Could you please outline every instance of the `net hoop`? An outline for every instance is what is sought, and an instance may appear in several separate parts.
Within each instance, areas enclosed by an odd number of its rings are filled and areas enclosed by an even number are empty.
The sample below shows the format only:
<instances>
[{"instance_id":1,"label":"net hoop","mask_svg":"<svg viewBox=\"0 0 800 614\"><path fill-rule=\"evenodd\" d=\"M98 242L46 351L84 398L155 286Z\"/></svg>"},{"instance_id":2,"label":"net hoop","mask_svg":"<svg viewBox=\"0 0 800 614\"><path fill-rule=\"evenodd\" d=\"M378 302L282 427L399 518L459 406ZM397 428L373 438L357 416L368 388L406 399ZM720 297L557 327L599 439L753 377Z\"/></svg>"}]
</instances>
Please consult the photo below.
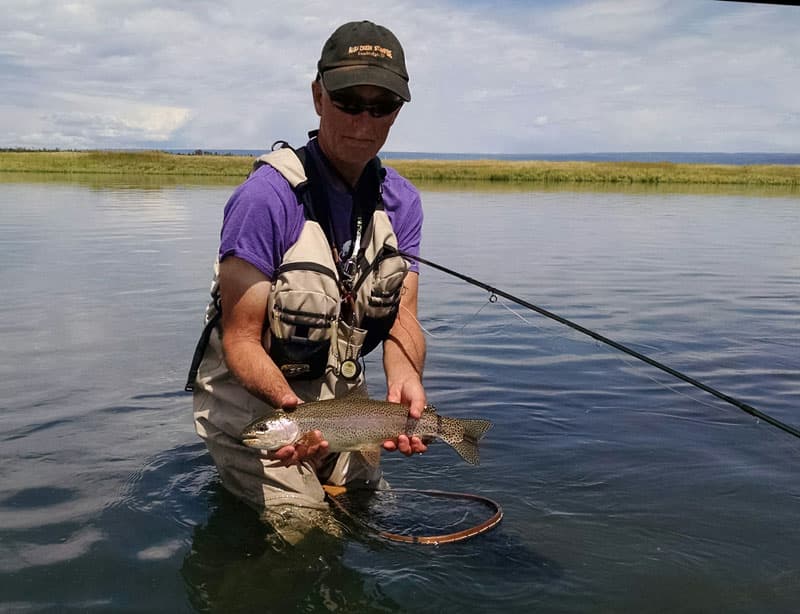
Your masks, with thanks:
<instances>
[{"instance_id":1,"label":"net hoop","mask_svg":"<svg viewBox=\"0 0 800 614\"><path fill-rule=\"evenodd\" d=\"M386 492L399 493L413 493L442 498L471 500L481 503L491 511L491 516L481 523L453 533L434 535L411 536L388 532L374 526L352 514L337 497L347 491L344 487L328 486L324 487L329 500L335 508L356 523L362 525L381 538L402 543L435 545L466 540L486 532L497 526L503 518L503 512L501 506L493 500L479 495L447 491L392 488Z\"/></svg>"}]
</instances>

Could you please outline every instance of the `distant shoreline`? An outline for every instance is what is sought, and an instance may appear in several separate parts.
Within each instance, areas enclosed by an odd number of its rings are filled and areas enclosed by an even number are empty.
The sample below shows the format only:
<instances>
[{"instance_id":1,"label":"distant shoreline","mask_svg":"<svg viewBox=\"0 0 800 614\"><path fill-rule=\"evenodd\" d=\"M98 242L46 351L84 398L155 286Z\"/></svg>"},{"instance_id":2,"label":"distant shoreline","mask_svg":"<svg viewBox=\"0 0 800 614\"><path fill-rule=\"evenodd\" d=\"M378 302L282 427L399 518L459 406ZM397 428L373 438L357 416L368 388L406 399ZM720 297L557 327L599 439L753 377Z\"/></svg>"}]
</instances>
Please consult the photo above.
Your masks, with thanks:
<instances>
[{"instance_id":1,"label":"distant shoreline","mask_svg":"<svg viewBox=\"0 0 800 614\"><path fill-rule=\"evenodd\" d=\"M563 183L624 184L686 184L800 187L800 165L760 164L742 165L728 164L611 161L472 159L403 159L386 156L383 161L410 180L437 183L460 183L485 182L501 184L554 184ZM204 177L210 181L217 177L222 184L245 177L251 168L253 156L225 155L200 151L185 154L153 151L0 151L0 182L4 173L30 173L72 175L127 175Z\"/></svg>"},{"instance_id":2,"label":"distant shoreline","mask_svg":"<svg viewBox=\"0 0 800 614\"><path fill-rule=\"evenodd\" d=\"M503 161L548 161L621 162L660 162L680 164L767 165L778 165L789 166L800 165L800 153L780 152L702 152L680 151L626 151L622 152L608 151L557 153L475 153L453 152L448 153L409 151L402 152L392 151L380 151L381 160L418 160L463 161L488 160ZM169 154L190 155L208 155L244 157L248 158L256 157L269 150L266 146L260 149L195 149L183 148L150 150L135 148L106 149L97 151L137 153L157 151ZM53 153L66 152L85 153L92 150L47 148L36 149L22 148L0 148L0 152L39 153Z\"/></svg>"}]
</instances>

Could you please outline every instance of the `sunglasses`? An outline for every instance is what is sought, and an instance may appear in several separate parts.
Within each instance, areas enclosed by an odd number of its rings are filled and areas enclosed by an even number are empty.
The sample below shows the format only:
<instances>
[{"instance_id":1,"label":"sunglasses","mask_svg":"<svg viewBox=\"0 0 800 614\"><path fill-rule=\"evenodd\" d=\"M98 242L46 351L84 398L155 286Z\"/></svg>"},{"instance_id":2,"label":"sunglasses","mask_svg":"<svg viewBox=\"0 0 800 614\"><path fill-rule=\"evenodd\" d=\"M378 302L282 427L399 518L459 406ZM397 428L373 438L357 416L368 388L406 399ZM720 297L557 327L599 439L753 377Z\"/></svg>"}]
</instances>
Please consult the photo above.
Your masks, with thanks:
<instances>
[{"instance_id":1,"label":"sunglasses","mask_svg":"<svg viewBox=\"0 0 800 614\"><path fill-rule=\"evenodd\" d=\"M358 96L344 94L330 93L328 94L334 106L339 110L350 115L358 115L366 111L372 118L380 118L385 117L395 112L404 104L402 99L396 98L366 102Z\"/></svg>"}]
</instances>

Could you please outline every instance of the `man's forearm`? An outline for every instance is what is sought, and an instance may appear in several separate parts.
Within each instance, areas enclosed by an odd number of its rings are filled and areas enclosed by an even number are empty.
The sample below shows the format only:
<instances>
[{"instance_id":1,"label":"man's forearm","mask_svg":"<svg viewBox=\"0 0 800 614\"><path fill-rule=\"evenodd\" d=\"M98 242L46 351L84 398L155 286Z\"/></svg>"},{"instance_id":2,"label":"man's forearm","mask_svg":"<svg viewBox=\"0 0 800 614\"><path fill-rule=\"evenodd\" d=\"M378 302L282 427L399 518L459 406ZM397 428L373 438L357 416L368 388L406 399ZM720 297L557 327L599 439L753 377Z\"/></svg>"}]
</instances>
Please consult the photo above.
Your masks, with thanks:
<instances>
[{"instance_id":1,"label":"man's forearm","mask_svg":"<svg viewBox=\"0 0 800 614\"><path fill-rule=\"evenodd\" d=\"M228 368L247 391L274 407L282 407L288 394L294 398L294 393L283 374L267 354L261 344L248 339L236 340L227 340L223 339L223 351Z\"/></svg>"},{"instance_id":2,"label":"man's forearm","mask_svg":"<svg viewBox=\"0 0 800 614\"><path fill-rule=\"evenodd\" d=\"M414 376L421 381L423 373L426 354L425 338L419 324L415 318L401 310L387 340L384 345L384 367L388 384L391 385L395 381L401 381Z\"/></svg>"}]
</instances>

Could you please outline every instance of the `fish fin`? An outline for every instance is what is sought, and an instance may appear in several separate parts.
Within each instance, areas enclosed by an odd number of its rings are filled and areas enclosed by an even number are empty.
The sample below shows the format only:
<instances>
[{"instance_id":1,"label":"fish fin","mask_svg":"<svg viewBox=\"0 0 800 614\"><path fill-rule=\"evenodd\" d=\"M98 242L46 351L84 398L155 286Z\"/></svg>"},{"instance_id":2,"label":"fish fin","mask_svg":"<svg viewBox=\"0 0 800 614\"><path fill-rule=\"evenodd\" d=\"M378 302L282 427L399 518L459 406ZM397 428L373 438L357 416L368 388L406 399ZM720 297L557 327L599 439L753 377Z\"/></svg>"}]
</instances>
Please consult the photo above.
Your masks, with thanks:
<instances>
[{"instance_id":1,"label":"fish fin","mask_svg":"<svg viewBox=\"0 0 800 614\"><path fill-rule=\"evenodd\" d=\"M378 467L380 463L381 453L381 447L370 447L363 449L359 450L360 454L364 459L366 463L372 467Z\"/></svg>"},{"instance_id":2,"label":"fish fin","mask_svg":"<svg viewBox=\"0 0 800 614\"><path fill-rule=\"evenodd\" d=\"M464 460L473 465L479 465L480 463L478 448L475 440L465 439L461 441L452 443L448 442L453 448Z\"/></svg>"},{"instance_id":3,"label":"fish fin","mask_svg":"<svg viewBox=\"0 0 800 614\"><path fill-rule=\"evenodd\" d=\"M320 442L319 438L315 436L313 430L305 433L300 433L298 437L290 444L296 446L301 445L308 446L316 444Z\"/></svg>"},{"instance_id":4,"label":"fish fin","mask_svg":"<svg viewBox=\"0 0 800 614\"><path fill-rule=\"evenodd\" d=\"M364 385L359 385L346 391L346 393L337 397L337 398L342 399L364 399L369 398L367 387Z\"/></svg>"},{"instance_id":5,"label":"fish fin","mask_svg":"<svg viewBox=\"0 0 800 614\"><path fill-rule=\"evenodd\" d=\"M444 433L439 435L441 439L447 443L467 462L474 465L479 465L480 461L477 443L492 426L492 423L483 419L451 419L456 421L463 430L463 434L461 439L456 439L451 435L449 436Z\"/></svg>"}]
</instances>

